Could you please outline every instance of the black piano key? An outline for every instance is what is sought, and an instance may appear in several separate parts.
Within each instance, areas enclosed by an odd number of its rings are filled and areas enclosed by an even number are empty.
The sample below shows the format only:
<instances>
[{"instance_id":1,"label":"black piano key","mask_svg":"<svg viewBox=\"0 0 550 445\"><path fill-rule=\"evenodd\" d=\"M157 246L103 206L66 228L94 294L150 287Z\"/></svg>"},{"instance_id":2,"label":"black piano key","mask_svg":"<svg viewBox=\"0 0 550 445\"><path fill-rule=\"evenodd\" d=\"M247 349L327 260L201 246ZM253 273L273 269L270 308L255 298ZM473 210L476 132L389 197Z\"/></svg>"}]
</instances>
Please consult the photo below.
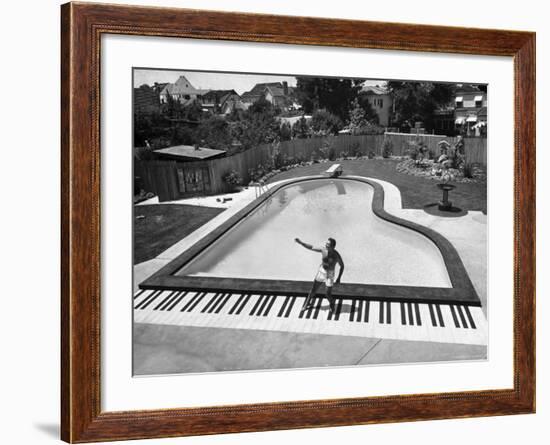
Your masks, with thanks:
<instances>
[{"instance_id":1,"label":"black piano key","mask_svg":"<svg viewBox=\"0 0 550 445\"><path fill-rule=\"evenodd\" d=\"M379 323L382 324L384 323L384 302L380 301L379 304Z\"/></svg>"},{"instance_id":2,"label":"black piano key","mask_svg":"<svg viewBox=\"0 0 550 445\"><path fill-rule=\"evenodd\" d=\"M467 325L465 317L460 306L458 305L457 304L456 309L457 311L461 322L462 322L463 327L466 329L468 329L468 325Z\"/></svg>"},{"instance_id":3,"label":"black piano key","mask_svg":"<svg viewBox=\"0 0 550 445\"><path fill-rule=\"evenodd\" d=\"M236 315L239 315L243 309L245 307L251 296L250 294L247 294L243 301L239 307L236 312Z\"/></svg>"},{"instance_id":4,"label":"black piano key","mask_svg":"<svg viewBox=\"0 0 550 445\"><path fill-rule=\"evenodd\" d=\"M407 324L405 307L405 303L403 302L400 303L401 313L401 321L402 325L406 325Z\"/></svg>"},{"instance_id":5,"label":"black piano key","mask_svg":"<svg viewBox=\"0 0 550 445\"><path fill-rule=\"evenodd\" d=\"M355 321L360 322L361 322L362 315L363 311L363 302L362 300L358 300L357 305L357 316Z\"/></svg>"},{"instance_id":6,"label":"black piano key","mask_svg":"<svg viewBox=\"0 0 550 445\"><path fill-rule=\"evenodd\" d=\"M289 302L291 298L290 296L286 296L282 306L281 307L278 314L277 313L277 317L281 317L283 314L287 305Z\"/></svg>"},{"instance_id":7,"label":"black piano key","mask_svg":"<svg viewBox=\"0 0 550 445\"><path fill-rule=\"evenodd\" d=\"M289 304L288 305L287 309L285 313L284 318L288 318L292 310L293 306L294 305L297 298L296 296L293 296Z\"/></svg>"},{"instance_id":8,"label":"black piano key","mask_svg":"<svg viewBox=\"0 0 550 445\"><path fill-rule=\"evenodd\" d=\"M356 300L351 300L351 304L349 316L349 321L354 321L354 317L356 302Z\"/></svg>"},{"instance_id":9,"label":"black piano key","mask_svg":"<svg viewBox=\"0 0 550 445\"><path fill-rule=\"evenodd\" d=\"M417 325L420 326L422 326L421 316L419 308L419 304L418 303L414 303L415 310L416 316Z\"/></svg>"},{"instance_id":10,"label":"black piano key","mask_svg":"<svg viewBox=\"0 0 550 445\"><path fill-rule=\"evenodd\" d=\"M206 295L206 292L202 292L204 293L200 294L193 304L189 307L188 312L192 312L195 308L203 299Z\"/></svg>"},{"instance_id":11,"label":"black piano key","mask_svg":"<svg viewBox=\"0 0 550 445\"><path fill-rule=\"evenodd\" d=\"M215 293L201 311L203 313L209 310L210 308L214 303L216 301L221 297L221 294L219 293Z\"/></svg>"},{"instance_id":12,"label":"black piano key","mask_svg":"<svg viewBox=\"0 0 550 445\"><path fill-rule=\"evenodd\" d=\"M338 305L336 309L336 313L334 319L334 320L338 321L340 317L341 311L343 304L343 299L340 299Z\"/></svg>"},{"instance_id":13,"label":"black piano key","mask_svg":"<svg viewBox=\"0 0 550 445\"><path fill-rule=\"evenodd\" d=\"M471 314L468 306L465 306L464 309L468 318L470 325L472 329L477 329L476 325Z\"/></svg>"},{"instance_id":14,"label":"black piano key","mask_svg":"<svg viewBox=\"0 0 550 445\"><path fill-rule=\"evenodd\" d=\"M453 305L450 305L451 312L454 323L456 328L458 328L460 327L455 310Z\"/></svg>"},{"instance_id":15,"label":"black piano key","mask_svg":"<svg viewBox=\"0 0 550 445\"><path fill-rule=\"evenodd\" d=\"M432 326L437 327L436 319L435 316L433 306L430 302L429 306L429 310L432 323Z\"/></svg>"},{"instance_id":16,"label":"black piano key","mask_svg":"<svg viewBox=\"0 0 550 445\"><path fill-rule=\"evenodd\" d=\"M261 316L271 296L265 295L261 305L260 305L256 314L256 316Z\"/></svg>"},{"instance_id":17,"label":"black piano key","mask_svg":"<svg viewBox=\"0 0 550 445\"><path fill-rule=\"evenodd\" d=\"M230 298L231 297L231 293L227 293L229 294L226 294L225 298L222 299L215 309L215 313L218 314L223 308L227 302Z\"/></svg>"},{"instance_id":18,"label":"black piano key","mask_svg":"<svg viewBox=\"0 0 550 445\"><path fill-rule=\"evenodd\" d=\"M438 304L435 305L435 306L439 321L439 326L441 327L445 327L445 325L441 311L440 305Z\"/></svg>"},{"instance_id":19,"label":"black piano key","mask_svg":"<svg viewBox=\"0 0 550 445\"><path fill-rule=\"evenodd\" d=\"M317 319L322 305L323 299L324 298L320 297L318 302L315 308L314 314L313 315L313 319Z\"/></svg>"},{"instance_id":20,"label":"black piano key","mask_svg":"<svg viewBox=\"0 0 550 445\"><path fill-rule=\"evenodd\" d=\"M234 313L234 312L237 308L245 296L245 294L241 294L228 313L230 315Z\"/></svg>"},{"instance_id":21,"label":"black piano key","mask_svg":"<svg viewBox=\"0 0 550 445\"><path fill-rule=\"evenodd\" d=\"M162 291L158 291L158 293L152 298L143 305L140 309L145 309L150 305L161 295Z\"/></svg>"},{"instance_id":22,"label":"black piano key","mask_svg":"<svg viewBox=\"0 0 550 445\"><path fill-rule=\"evenodd\" d=\"M169 296L163 300L160 304L155 307L154 310L159 310L157 309L163 310L171 304L178 296L180 292L176 291L172 291Z\"/></svg>"},{"instance_id":23,"label":"black piano key","mask_svg":"<svg viewBox=\"0 0 550 445\"><path fill-rule=\"evenodd\" d=\"M187 311L187 310L197 299L200 295L200 294L198 291L182 308L180 311L181 312Z\"/></svg>"},{"instance_id":24,"label":"black piano key","mask_svg":"<svg viewBox=\"0 0 550 445\"><path fill-rule=\"evenodd\" d=\"M166 310L170 311L182 301L188 293L186 291L182 291L178 297L166 308L162 308L161 310Z\"/></svg>"},{"instance_id":25,"label":"black piano key","mask_svg":"<svg viewBox=\"0 0 550 445\"><path fill-rule=\"evenodd\" d=\"M365 302L365 309L364 318L364 322L368 323L369 321L370 303L370 302L371 301L367 300Z\"/></svg>"},{"instance_id":26,"label":"black piano key","mask_svg":"<svg viewBox=\"0 0 550 445\"><path fill-rule=\"evenodd\" d=\"M251 310L249 314L251 316L255 314L257 309L263 300L264 299L264 295L261 295L258 299L255 304Z\"/></svg>"},{"instance_id":27,"label":"black piano key","mask_svg":"<svg viewBox=\"0 0 550 445\"><path fill-rule=\"evenodd\" d=\"M387 307L386 322L389 324L391 324L392 317L391 316L391 304L389 300L387 303L386 301Z\"/></svg>"},{"instance_id":28,"label":"black piano key","mask_svg":"<svg viewBox=\"0 0 550 445\"><path fill-rule=\"evenodd\" d=\"M134 309L142 309L144 304L145 304L155 299L162 291L161 290L157 290L153 292L143 300L137 305L136 305Z\"/></svg>"},{"instance_id":29,"label":"black piano key","mask_svg":"<svg viewBox=\"0 0 550 445\"><path fill-rule=\"evenodd\" d=\"M273 295L270 300L263 314L264 317L266 317L269 313L277 297L276 295Z\"/></svg>"},{"instance_id":30,"label":"black piano key","mask_svg":"<svg viewBox=\"0 0 550 445\"><path fill-rule=\"evenodd\" d=\"M408 319L408 324L410 325L414 325L413 310L412 305L413 304L409 302L407 303Z\"/></svg>"},{"instance_id":31,"label":"black piano key","mask_svg":"<svg viewBox=\"0 0 550 445\"><path fill-rule=\"evenodd\" d=\"M144 293L146 291L142 289L143 290L139 290L136 294L134 294L133 298L134 300Z\"/></svg>"}]
</instances>

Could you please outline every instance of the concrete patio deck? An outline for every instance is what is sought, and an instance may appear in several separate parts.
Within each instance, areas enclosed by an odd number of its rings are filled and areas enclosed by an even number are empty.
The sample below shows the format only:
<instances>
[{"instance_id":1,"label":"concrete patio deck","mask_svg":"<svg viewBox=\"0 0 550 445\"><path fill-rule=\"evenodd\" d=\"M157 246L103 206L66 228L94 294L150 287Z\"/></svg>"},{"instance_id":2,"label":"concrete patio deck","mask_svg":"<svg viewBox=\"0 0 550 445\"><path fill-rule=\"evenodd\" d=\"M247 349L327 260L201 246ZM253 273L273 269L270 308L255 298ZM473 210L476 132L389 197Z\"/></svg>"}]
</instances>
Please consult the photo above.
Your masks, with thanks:
<instances>
[{"instance_id":1,"label":"concrete patio deck","mask_svg":"<svg viewBox=\"0 0 550 445\"><path fill-rule=\"evenodd\" d=\"M487 347L479 346L353 337L232 329L170 326L135 323L134 328L134 374L139 375L234 370L273 369L330 366L342 366L421 362L436 362L454 360L482 360L487 358ZM486 315L487 251L486 215L481 212L469 212L465 215L454 218L441 218L416 209L403 209L399 189L391 183L371 178L366 178L382 185L385 193L385 210L396 216L431 228L446 237L457 250L479 296ZM172 260L255 199L258 192L253 186L241 192L229 195L234 199L226 203L226 210L197 230L171 247L154 259L134 266L134 292L138 284ZM170 203L213 206L222 204L214 197L174 201ZM289 181L280 181L272 185L285 183Z\"/></svg>"}]
</instances>

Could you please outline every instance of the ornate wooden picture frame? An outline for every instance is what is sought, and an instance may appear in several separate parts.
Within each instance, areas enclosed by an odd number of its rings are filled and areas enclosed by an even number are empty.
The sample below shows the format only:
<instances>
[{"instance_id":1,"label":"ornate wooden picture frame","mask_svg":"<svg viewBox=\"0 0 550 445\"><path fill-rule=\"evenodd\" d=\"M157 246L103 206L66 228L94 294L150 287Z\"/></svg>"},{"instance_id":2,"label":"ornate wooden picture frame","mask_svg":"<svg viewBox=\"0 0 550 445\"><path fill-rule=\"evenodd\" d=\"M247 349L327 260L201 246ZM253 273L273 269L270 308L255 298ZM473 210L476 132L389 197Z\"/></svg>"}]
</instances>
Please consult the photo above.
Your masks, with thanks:
<instances>
[{"instance_id":1,"label":"ornate wooden picture frame","mask_svg":"<svg viewBox=\"0 0 550 445\"><path fill-rule=\"evenodd\" d=\"M316 427L434 419L533 413L535 407L535 33L462 28L204 11L179 9L69 3L62 6L61 34L62 187L61 361L61 437L70 443ZM100 78L101 36L114 34L258 42L501 56L514 57L514 157L514 371L513 388L482 391L321 400L127 412L103 412L101 408L100 373L101 354L100 308L101 304L100 247Z\"/></svg>"}]
</instances>

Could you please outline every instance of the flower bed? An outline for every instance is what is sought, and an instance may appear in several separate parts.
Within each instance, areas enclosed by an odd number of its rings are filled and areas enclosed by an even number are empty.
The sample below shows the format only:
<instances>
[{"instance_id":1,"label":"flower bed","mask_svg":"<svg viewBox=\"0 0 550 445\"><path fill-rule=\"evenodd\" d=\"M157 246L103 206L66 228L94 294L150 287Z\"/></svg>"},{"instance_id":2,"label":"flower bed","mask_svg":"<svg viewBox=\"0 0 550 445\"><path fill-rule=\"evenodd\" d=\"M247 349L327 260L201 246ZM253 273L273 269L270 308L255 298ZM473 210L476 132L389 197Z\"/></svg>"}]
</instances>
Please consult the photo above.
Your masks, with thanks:
<instances>
[{"instance_id":1,"label":"flower bed","mask_svg":"<svg viewBox=\"0 0 550 445\"><path fill-rule=\"evenodd\" d=\"M441 181L448 175L451 181L461 183L473 183L486 182L486 169L477 165L472 165L467 167L442 169L434 160L425 160L419 161L407 158L398 163L395 169L401 173L427 178L426 179ZM471 177L465 177L464 172L465 168L471 168Z\"/></svg>"}]
</instances>

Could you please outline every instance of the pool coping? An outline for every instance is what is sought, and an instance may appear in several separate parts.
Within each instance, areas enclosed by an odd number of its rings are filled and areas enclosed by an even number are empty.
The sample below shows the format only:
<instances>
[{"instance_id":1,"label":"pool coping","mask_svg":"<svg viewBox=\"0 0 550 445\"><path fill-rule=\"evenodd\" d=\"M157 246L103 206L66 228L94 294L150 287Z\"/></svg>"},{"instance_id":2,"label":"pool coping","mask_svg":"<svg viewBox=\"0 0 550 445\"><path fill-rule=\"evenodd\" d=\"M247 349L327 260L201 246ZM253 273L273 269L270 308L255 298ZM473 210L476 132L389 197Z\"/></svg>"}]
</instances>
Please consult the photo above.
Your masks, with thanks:
<instances>
[{"instance_id":1,"label":"pool coping","mask_svg":"<svg viewBox=\"0 0 550 445\"><path fill-rule=\"evenodd\" d=\"M373 188L372 209L375 215L388 222L399 225L419 233L432 241L440 251L452 285L451 288L349 283L334 284L332 296L369 300L403 302L423 302L480 306L481 302L469 277L460 256L452 244L444 236L429 228L389 213L384 208L384 200L385 194L383 186L375 181L355 176L342 176L338 179L367 183ZM281 188L301 182L328 178L324 175L317 175L298 178L276 185L232 216L148 278L138 285L140 289L186 290L191 291L227 292L288 295L307 295L311 287L311 281L279 280L237 278L176 276L175 273L255 210Z\"/></svg>"}]
</instances>

